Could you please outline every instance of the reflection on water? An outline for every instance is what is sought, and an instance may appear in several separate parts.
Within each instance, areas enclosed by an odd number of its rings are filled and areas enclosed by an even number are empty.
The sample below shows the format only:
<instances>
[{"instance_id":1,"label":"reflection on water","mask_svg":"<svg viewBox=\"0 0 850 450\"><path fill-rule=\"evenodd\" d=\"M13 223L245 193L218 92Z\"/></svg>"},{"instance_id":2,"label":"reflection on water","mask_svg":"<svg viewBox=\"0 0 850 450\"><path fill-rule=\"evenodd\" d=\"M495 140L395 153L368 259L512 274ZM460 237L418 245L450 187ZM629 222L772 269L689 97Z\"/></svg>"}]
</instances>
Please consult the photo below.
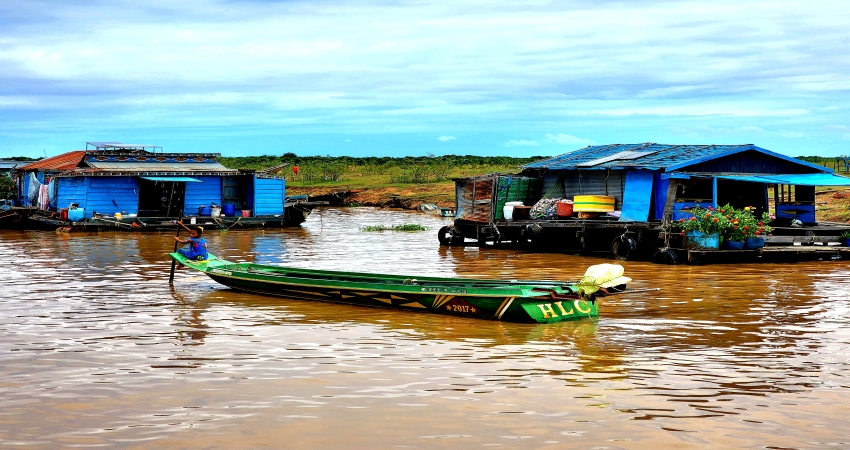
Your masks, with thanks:
<instances>
[{"instance_id":1,"label":"reflection on water","mask_svg":"<svg viewBox=\"0 0 850 450\"><path fill-rule=\"evenodd\" d=\"M819 263L688 266L659 266L641 262L624 262L635 287L659 287L663 290L606 299L597 319L546 325L516 324L262 297L231 291L194 272L178 271L173 289L166 283L170 264L163 256L173 247L172 234L65 234L1 231L2 283L0 298L0 447L112 446L196 448L437 447L498 446L506 448L575 447L637 448L649 446L702 447L846 447L850 349L850 263L844 260ZM437 247L435 231L447 221L420 213L366 209L327 209L311 216L302 229L208 232L210 250L230 260L326 269L447 276L574 279L600 260L560 254L530 254L511 250ZM427 233L361 233L362 225L419 223L433 228Z\"/></svg>"}]
</instances>

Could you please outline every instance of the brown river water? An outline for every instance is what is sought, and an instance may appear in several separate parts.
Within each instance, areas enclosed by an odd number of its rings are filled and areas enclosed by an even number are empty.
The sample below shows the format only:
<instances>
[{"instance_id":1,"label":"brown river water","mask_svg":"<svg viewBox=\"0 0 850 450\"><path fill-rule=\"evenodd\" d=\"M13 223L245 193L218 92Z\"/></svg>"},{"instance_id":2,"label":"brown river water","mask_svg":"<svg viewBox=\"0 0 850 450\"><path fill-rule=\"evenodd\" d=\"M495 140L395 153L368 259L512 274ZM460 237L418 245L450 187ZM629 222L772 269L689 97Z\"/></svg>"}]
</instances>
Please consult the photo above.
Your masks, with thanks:
<instances>
[{"instance_id":1,"label":"brown river water","mask_svg":"<svg viewBox=\"0 0 850 450\"><path fill-rule=\"evenodd\" d=\"M168 283L173 234L64 234L0 230L0 448L112 447L125 448L609 448L849 448L850 434L850 260L780 264L665 266L642 262L622 262L634 288L662 288L602 300L599 319L546 325L517 324L265 297L232 291L191 270L178 270L172 290ZM360 208L318 210L300 229L210 232L205 235L211 251L227 259L298 267L439 276L574 279L605 259L476 247L439 248L435 231L450 221L421 213ZM358 231L364 225L418 223L432 228L420 233Z\"/></svg>"}]
</instances>

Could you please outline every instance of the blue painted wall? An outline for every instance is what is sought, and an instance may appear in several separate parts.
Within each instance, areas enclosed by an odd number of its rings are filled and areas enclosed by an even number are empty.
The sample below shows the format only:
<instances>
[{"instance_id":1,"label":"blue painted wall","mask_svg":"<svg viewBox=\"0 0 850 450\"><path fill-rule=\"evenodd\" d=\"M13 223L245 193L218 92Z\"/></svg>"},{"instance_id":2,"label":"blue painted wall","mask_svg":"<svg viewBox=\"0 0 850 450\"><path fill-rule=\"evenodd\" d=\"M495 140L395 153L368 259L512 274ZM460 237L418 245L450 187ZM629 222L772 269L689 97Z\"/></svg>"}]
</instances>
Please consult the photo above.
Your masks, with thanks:
<instances>
[{"instance_id":1,"label":"blue painted wall","mask_svg":"<svg viewBox=\"0 0 850 450\"><path fill-rule=\"evenodd\" d=\"M138 179L134 176L124 176L120 177L80 177L88 181L88 189L86 202L78 202L80 207L84 207L87 219L91 217L93 212L101 214L111 215L117 212L132 214L138 214Z\"/></svg>"},{"instance_id":2,"label":"blue painted wall","mask_svg":"<svg viewBox=\"0 0 850 450\"><path fill-rule=\"evenodd\" d=\"M83 208L87 200L89 184L88 178L84 177L74 177L72 178L57 178L57 208L67 208L73 203L78 205Z\"/></svg>"},{"instance_id":3,"label":"blue painted wall","mask_svg":"<svg viewBox=\"0 0 850 450\"><path fill-rule=\"evenodd\" d=\"M255 174L254 179L254 202L252 215L282 215L284 207L285 187L284 180L280 179L258 178Z\"/></svg>"},{"instance_id":4,"label":"blue painted wall","mask_svg":"<svg viewBox=\"0 0 850 450\"><path fill-rule=\"evenodd\" d=\"M655 220L662 220L667 198L667 192L669 187L670 181L668 178L662 178L662 172L656 170L655 175L653 193L652 216Z\"/></svg>"},{"instance_id":5,"label":"blue painted wall","mask_svg":"<svg viewBox=\"0 0 850 450\"><path fill-rule=\"evenodd\" d=\"M221 207L222 203L222 177L216 176L192 176L202 182L185 182L186 187L184 205L184 215L198 215L199 211L199 207L210 207L212 202Z\"/></svg>"}]
</instances>

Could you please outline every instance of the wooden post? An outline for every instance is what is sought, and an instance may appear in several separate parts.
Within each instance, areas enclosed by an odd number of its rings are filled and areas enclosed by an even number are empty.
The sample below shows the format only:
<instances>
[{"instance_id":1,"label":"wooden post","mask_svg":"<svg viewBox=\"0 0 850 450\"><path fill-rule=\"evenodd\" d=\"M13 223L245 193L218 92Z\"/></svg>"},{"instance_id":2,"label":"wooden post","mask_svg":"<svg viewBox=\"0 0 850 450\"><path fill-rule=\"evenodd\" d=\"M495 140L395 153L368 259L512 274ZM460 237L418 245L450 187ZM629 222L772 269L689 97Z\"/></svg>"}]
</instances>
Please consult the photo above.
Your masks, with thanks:
<instances>
[{"instance_id":1,"label":"wooden post","mask_svg":"<svg viewBox=\"0 0 850 450\"><path fill-rule=\"evenodd\" d=\"M778 218L778 204L780 199L779 198L779 186L778 184L774 184L774 217Z\"/></svg>"},{"instance_id":2,"label":"wooden post","mask_svg":"<svg viewBox=\"0 0 850 450\"><path fill-rule=\"evenodd\" d=\"M680 182L676 179L670 179L668 187L663 215L662 220L662 228L667 228L672 224L673 205L675 201L676 193Z\"/></svg>"}]
</instances>

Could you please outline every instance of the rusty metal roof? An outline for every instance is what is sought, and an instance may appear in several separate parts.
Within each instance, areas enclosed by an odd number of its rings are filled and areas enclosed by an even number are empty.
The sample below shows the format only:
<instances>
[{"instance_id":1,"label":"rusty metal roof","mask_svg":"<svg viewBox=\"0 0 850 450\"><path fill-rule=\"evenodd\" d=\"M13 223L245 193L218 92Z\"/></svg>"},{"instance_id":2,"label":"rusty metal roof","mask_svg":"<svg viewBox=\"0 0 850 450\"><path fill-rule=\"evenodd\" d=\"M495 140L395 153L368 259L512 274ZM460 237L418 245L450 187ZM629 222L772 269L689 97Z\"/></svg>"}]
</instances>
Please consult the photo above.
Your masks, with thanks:
<instances>
[{"instance_id":1,"label":"rusty metal roof","mask_svg":"<svg viewBox=\"0 0 850 450\"><path fill-rule=\"evenodd\" d=\"M86 153L87 152L81 150L79 151L73 151L48 158L31 163L18 168L17 170L28 171L32 170L55 171L59 171L72 170L78 167Z\"/></svg>"},{"instance_id":2,"label":"rusty metal roof","mask_svg":"<svg viewBox=\"0 0 850 450\"><path fill-rule=\"evenodd\" d=\"M188 162L169 162L165 163L157 162L136 162L124 161L120 162L110 161L100 161L88 160L87 164L95 169L112 172L144 172L148 173L153 172L231 172L235 173L239 170L228 168L217 162L192 163Z\"/></svg>"}]
</instances>

